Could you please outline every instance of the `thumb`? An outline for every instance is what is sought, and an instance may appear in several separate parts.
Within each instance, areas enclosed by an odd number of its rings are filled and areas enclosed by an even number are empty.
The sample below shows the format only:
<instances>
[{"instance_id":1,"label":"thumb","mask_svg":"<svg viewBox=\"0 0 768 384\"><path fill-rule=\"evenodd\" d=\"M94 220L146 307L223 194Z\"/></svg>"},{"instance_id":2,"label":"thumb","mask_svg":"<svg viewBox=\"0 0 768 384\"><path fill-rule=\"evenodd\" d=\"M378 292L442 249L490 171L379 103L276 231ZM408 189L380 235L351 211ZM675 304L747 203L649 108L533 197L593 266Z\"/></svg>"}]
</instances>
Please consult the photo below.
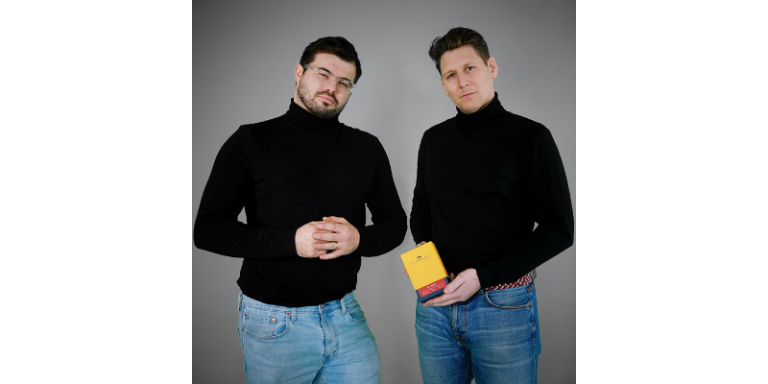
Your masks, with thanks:
<instances>
[{"instance_id":1,"label":"thumb","mask_svg":"<svg viewBox=\"0 0 768 384\"><path fill-rule=\"evenodd\" d=\"M461 284L462 283L458 281L454 281L447 285L444 289L444 294L449 294L453 292L457 289L458 289Z\"/></svg>"}]
</instances>

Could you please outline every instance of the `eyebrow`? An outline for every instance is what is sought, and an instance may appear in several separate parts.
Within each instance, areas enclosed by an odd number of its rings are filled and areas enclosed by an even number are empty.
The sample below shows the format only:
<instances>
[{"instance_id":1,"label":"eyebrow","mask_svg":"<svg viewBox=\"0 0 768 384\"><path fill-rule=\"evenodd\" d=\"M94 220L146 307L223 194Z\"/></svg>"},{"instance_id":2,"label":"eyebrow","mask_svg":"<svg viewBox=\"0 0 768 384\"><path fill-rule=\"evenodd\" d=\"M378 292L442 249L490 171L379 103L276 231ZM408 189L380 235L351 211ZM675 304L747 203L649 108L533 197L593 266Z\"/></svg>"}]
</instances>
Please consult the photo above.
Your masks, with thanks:
<instances>
[{"instance_id":1,"label":"eyebrow","mask_svg":"<svg viewBox=\"0 0 768 384\"><path fill-rule=\"evenodd\" d=\"M478 62L473 59L470 60L459 64L459 68L465 68L468 66L475 66L475 67L479 66ZM446 69L442 71L443 75L447 73L457 72L458 70L451 68L450 69ZM482 63L482 59L480 62Z\"/></svg>"},{"instance_id":2,"label":"eyebrow","mask_svg":"<svg viewBox=\"0 0 768 384\"><path fill-rule=\"evenodd\" d=\"M323 67L319 67L317 68L322 69L324 70L332 75L334 74L329 70ZM349 79L345 77L340 77L340 79L346 80L351 83L353 82Z\"/></svg>"}]
</instances>

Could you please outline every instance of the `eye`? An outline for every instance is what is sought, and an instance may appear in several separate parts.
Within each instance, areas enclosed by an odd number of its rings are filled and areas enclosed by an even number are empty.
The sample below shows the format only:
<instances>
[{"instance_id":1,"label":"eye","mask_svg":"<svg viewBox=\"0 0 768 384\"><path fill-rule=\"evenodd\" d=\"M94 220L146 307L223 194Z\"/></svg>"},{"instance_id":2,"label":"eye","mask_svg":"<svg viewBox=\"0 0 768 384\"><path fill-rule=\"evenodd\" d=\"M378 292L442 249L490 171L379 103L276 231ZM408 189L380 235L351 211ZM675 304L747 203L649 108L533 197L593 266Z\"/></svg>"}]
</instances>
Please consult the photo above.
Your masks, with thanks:
<instances>
[{"instance_id":1,"label":"eye","mask_svg":"<svg viewBox=\"0 0 768 384\"><path fill-rule=\"evenodd\" d=\"M318 71L317 74L320 78L325 79L329 78L329 75L326 73Z\"/></svg>"},{"instance_id":2,"label":"eye","mask_svg":"<svg viewBox=\"0 0 768 384\"><path fill-rule=\"evenodd\" d=\"M446 79L450 79L448 80L455 78L455 73L450 73L452 74L448 74L446 77Z\"/></svg>"},{"instance_id":3,"label":"eye","mask_svg":"<svg viewBox=\"0 0 768 384\"><path fill-rule=\"evenodd\" d=\"M347 81L343 80L342 80L338 82L339 87L342 89L347 90L351 88L351 83Z\"/></svg>"},{"instance_id":4,"label":"eye","mask_svg":"<svg viewBox=\"0 0 768 384\"><path fill-rule=\"evenodd\" d=\"M475 69L475 67L473 66L469 66L465 69L468 71L471 71Z\"/></svg>"}]
</instances>

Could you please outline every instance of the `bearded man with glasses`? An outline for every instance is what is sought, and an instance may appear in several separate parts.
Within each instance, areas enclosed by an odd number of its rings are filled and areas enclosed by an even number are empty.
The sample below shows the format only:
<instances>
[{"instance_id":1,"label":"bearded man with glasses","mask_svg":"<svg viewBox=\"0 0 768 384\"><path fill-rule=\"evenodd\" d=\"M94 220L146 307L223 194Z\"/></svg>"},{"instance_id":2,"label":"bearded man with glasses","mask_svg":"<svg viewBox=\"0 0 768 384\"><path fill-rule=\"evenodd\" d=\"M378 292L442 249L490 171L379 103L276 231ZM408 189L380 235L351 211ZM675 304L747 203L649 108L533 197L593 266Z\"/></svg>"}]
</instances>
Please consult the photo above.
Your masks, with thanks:
<instances>
[{"instance_id":1,"label":"bearded man with glasses","mask_svg":"<svg viewBox=\"0 0 768 384\"><path fill-rule=\"evenodd\" d=\"M241 126L224 144L215 161L202 197L194 229L194 240L197 247L219 254L243 259L238 285L241 289L238 302L239 318L238 329L248 383L379 383L380 361L375 339L353 294L362 257L387 253L402 243L407 228L406 217L395 187L388 158L378 139L371 134L343 125L338 119L363 71L354 46L342 37L325 37L308 44L294 70L296 85L294 96L285 115L259 123ZM366 226L366 204L371 211L373 225ZM247 216L247 225L237 220L243 207Z\"/></svg>"}]
</instances>

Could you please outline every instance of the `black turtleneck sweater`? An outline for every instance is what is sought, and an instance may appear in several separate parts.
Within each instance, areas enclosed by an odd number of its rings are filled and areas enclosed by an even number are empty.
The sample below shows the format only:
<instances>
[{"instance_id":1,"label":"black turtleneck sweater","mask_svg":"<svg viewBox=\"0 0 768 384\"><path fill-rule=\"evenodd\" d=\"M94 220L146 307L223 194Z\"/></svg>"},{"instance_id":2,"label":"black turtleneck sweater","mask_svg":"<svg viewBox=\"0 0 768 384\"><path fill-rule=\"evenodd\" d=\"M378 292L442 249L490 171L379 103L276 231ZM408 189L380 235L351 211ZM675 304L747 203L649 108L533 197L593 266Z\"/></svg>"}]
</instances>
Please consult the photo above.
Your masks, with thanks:
<instances>
[{"instance_id":1,"label":"black turtleneck sweater","mask_svg":"<svg viewBox=\"0 0 768 384\"><path fill-rule=\"evenodd\" d=\"M411 229L415 242L433 241L448 271L457 274L469 268L476 268L482 288L504 283L511 283L572 245L574 222L569 192L561 158L549 130L541 124L504 110L496 95L492 102L482 110L468 115L457 110L457 115L429 129L424 134L419 148L417 178L410 221Z\"/></svg>"},{"instance_id":2,"label":"black turtleneck sweater","mask_svg":"<svg viewBox=\"0 0 768 384\"><path fill-rule=\"evenodd\" d=\"M378 139L370 134L341 124L337 118L322 119L302 109L292 101L285 115L260 123L241 126L224 144L217 156L203 194L194 229L194 241L198 248L224 255L244 258L238 283L244 295L269 304L287 306L317 305L340 298L355 289L362 256L376 256L386 253L402 243L407 227L407 219L395 187L388 158ZM297 256L294 235L299 227L311 221L320 221L325 215L346 218L360 232L360 242L356 252L331 260L309 259ZM247 225L238 221L238 216L244 206L247 217ZM366 226L366 203L371 212L373 225Z\"/></svg>"}]
</instances>

